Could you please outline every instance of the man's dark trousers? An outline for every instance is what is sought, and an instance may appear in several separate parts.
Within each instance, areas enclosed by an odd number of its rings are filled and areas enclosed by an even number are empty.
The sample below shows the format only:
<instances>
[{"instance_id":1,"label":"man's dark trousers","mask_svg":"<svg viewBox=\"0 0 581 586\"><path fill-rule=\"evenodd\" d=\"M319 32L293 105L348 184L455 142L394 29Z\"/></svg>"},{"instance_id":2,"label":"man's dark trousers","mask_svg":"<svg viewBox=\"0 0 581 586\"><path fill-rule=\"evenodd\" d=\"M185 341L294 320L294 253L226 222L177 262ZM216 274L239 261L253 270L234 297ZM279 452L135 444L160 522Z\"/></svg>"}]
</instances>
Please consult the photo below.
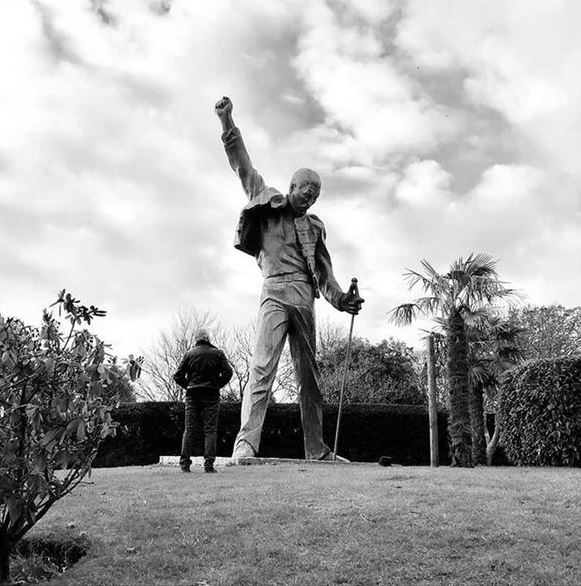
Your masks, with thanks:
<instances>
[{"instance_id":1,"label":"man's dark trousers","mask_svg":"<svg viewBox=\"0 0 581 586\"><path fill-rule=\"evenodd\" d=\"M217 450L217 430L220 402L219 395L217 398L200 395L188 390L185 401L185 428L183 436L180 462L180 466L189 468L191 461L190 456L198 456L203 454L205 461L205 470L212 470Z\"/></svg>"}]
</instances>

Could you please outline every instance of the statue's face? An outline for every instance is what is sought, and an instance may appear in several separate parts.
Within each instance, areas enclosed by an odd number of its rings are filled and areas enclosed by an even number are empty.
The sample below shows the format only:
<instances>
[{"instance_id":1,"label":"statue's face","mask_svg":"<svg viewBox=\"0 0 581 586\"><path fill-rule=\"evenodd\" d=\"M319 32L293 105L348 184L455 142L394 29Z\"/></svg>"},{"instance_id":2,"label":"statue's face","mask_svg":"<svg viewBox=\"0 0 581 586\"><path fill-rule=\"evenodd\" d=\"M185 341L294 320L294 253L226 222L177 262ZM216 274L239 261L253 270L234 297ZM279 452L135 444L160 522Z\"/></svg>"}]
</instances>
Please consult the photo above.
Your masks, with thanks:
<instances>
[{"instance_id":1,"label":"statue's face","mask_svg":"<svg viewBox=\"0 0 581 586\"><path fill-rule=\"evenodd\" d=\"M289 195L289 201L294 213L298 216L304 215L309 208L316 202L320 194L321 186L321 182L317 173L308 169L299 169L292 177Z\"/></svg>"}]
</instances>

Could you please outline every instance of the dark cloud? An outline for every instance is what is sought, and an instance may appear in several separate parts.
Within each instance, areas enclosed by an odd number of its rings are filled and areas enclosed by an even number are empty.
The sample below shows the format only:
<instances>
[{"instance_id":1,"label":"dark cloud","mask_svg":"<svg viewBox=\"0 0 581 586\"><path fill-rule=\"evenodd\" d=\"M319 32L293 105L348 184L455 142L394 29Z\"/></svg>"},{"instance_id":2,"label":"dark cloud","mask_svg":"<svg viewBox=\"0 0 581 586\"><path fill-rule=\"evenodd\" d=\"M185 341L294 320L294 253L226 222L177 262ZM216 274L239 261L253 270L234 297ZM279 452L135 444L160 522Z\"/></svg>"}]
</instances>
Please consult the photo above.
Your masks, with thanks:
<instances>
[{"instance_id":1,"label":"dark cloud","mask_svg":"<svg viewBox=\"0 0 581 586\"><path fill-rule=\"evenodd\" d=\"M107 8L108 0L90 0L91 7L93 11L104 25L111 26L117 26L117 20L113 13Z\"/></svg>"},{"instance_id":2,"label":"dark cloud","mask_svg":"<svg viewBox=\"0 0 581 586\"><path fill-rule=\"evenodd\" d=\"M152 0L149 5L150 9L153 13L158 14L161 16L165 16L169 14L171 10L172 4L172 0Z\"/></svg>"},{"instance_id":3,"label":"dark cloud","mask_svg":"<svg viewBox=\"0 0 581 586\"><path fill-rule=\"evenodd\" d=\"M42 29L50 54L57 63L63 61L78 65L85 64L78 53L72 49L71 44L67 35L57 29L54 23L53 13L51 7L39 0L32 0L32 4L35 8L41 21Z\"/></svg>"}]
</instances>

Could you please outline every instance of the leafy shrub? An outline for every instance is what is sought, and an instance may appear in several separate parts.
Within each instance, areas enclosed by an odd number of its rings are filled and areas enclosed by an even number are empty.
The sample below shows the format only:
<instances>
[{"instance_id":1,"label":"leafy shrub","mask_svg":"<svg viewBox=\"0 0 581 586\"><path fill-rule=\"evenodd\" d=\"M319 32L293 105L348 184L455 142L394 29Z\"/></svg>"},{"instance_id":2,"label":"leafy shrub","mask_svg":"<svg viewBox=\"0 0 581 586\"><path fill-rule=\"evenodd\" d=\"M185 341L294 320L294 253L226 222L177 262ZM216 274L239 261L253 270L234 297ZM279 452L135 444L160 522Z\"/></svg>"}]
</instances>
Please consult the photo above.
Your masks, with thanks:
<instances>
[{"instance_id":1,"label":"leafy shrub","mask_svg":"<svg viewBox=\"0 0 581 586\"><path fill-rule=\"evenodd\" d=\"M351 347L350 361L346 379L344 403L353 403L417 405L425 405L426 401L418 382L414 367L414 350L402 342L391 338L374 344L363 338L354 338ZM347 347L347 338L337 340L319 349L317 360L321 373L322 393L327 403L338 403L343 381Z\"/></svg>"},{"instance_id":2,"label":"leafy shrub","mask_svg":"<svg viewBox=\"0 0 581 586\"><path fill-rule=\"evenodd\" d=\"M0 582L8 580L10 552L30 528L43 517L53 504L76 487L90 470L100 442L115 432L116 424L112 421L110 412L118 399L120 372L106 355L104 343L84 329L77 329L84 322L89 324L93 318L102 316L106 313L93 306L87 308L63 290L55 303L68 321L68 331L61 332L61 323L45 310L42 329L27 326L16 318L0 318Z\"/></svg>"},{"instance_id":3,"label":"leafy shrub","mask_svg":"<svg viewBox=\"0 0 581 586\"><path fill-rule=\"evenodd\" d=\"M527 362L509 371L504 375L501 392L501 414L503 425L502 443L509 461L519 465L556 466L581 466L581 357L573 358L546 359Z\"/></svg>"}]
</instances>

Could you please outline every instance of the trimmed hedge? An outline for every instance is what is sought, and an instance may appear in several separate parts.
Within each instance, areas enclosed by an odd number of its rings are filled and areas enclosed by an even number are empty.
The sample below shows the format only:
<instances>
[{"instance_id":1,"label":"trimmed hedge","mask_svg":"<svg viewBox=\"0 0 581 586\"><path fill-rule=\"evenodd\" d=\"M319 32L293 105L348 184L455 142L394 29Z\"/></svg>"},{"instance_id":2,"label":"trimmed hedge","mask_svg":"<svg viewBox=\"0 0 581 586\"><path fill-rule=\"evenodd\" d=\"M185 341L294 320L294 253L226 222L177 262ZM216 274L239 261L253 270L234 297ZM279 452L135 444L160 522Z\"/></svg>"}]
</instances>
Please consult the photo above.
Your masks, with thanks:
<instances>
[{"instance_id":1,"label":"trimmed hedge","mask_svg":"<svg viewBox=\"0 0 581 586\"><path fill-rule=\"evenodd\" d=\"M502 444L508 460L517 465L540 466L581 466L581 357L529 361L508 371L503 378L501 393L501 414L503 422Z\"/></svg>"},{"instance_id":2,"label":"trimmed hedge","mask_svg":"<svg viewBox=\"0 0 581 586\"><path fill-rule=\"evenodd\" d=\"M353 461L374 462L384 455L390 456L394 463L409 465L429 465L429 431L427 410L423 406L352 404L343 406L338 453ZM184 404L177 402L147 402L122 405L113 412L113 419L120 423L116 437L104 439L93 465L99 467L157 464L160 455L179 455L184 425ZM259 456L266 457L304 458L303 437L298 404L276 404L269 406L264 424ZM240 422L240 403L222 403L220 413L218 435L218 456L230 456ZM332 449L334 441L337 412L337 405L326 405L324 409L324 439ZM439 412L439 434L440 464L449 464L446 413Z\"/></svg>"}]
</instances>

